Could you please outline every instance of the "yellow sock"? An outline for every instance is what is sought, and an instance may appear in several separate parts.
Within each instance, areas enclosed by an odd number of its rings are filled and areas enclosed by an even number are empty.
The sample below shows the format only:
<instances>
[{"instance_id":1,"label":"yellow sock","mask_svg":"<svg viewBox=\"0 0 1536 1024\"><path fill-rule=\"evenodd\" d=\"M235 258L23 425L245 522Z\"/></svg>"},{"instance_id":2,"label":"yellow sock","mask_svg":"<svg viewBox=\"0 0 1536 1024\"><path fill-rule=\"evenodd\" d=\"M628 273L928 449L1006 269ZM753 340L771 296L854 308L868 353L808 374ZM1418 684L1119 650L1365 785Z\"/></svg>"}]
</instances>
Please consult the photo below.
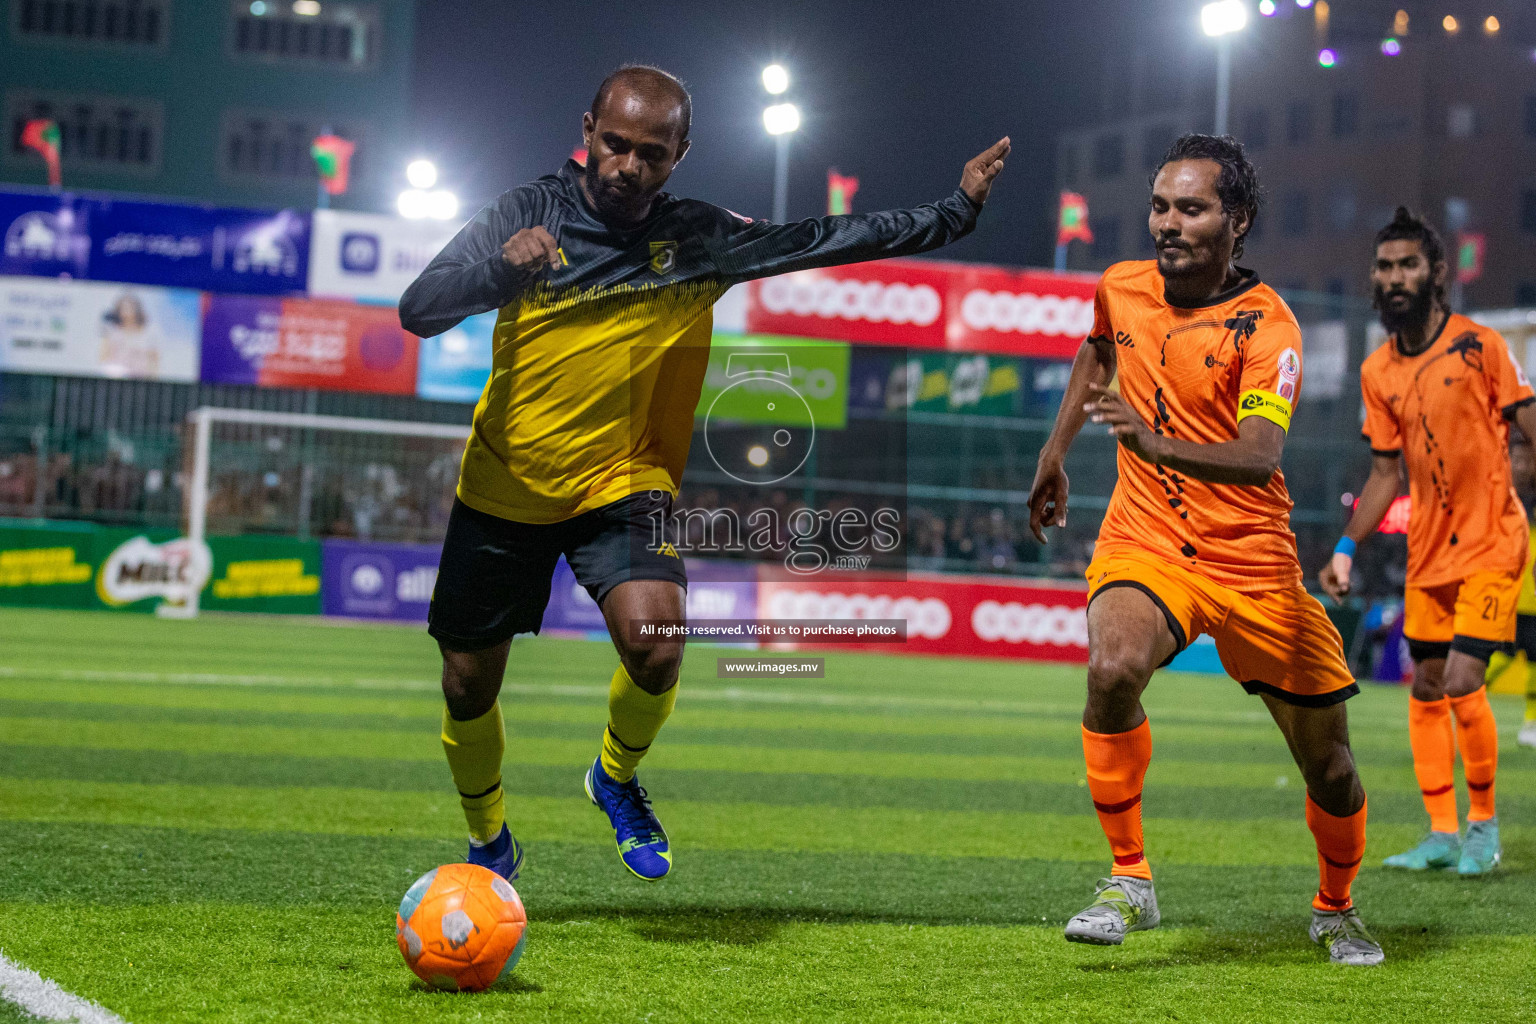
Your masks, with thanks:
<instances>
[{"instance_id":1,"label":"yellow sock","mask_svg":"<svg viewBox=\"0 0 1536 1024\"><path fill-rule=\"evenodd\" d=\"M483 846L498 837L504 823L504 795L501 782L501 768L505 745L503 717L498 703L484 715L468 721L454 720L445 707L442 722L442 741L473 842Z\"/></svg>"},{"instance_id":2,"label":"yellow sock","mask_svg":"<svg viewBox=\"0 0 1536 1024\"><path fill-rule=\"evenodd\" d=\"M610 716L603 740L601 760L604 771L616 781L627 782L632 778L639 763L672 711L677 695L677 684L661 695L654 695L636 686L621 663L614 674L610 686Z\"/></svg>"}]
</instances>

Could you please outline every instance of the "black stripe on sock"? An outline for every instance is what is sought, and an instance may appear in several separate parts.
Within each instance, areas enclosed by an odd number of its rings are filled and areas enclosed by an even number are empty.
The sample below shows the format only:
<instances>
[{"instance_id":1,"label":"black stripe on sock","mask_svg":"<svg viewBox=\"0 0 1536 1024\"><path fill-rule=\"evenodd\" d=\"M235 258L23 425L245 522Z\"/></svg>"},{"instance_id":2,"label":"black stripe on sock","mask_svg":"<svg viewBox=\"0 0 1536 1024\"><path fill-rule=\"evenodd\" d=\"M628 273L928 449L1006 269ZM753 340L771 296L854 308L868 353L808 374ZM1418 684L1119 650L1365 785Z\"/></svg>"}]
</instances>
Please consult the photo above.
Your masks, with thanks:
<instances>
[{"instance_id":1,"label":"black stripe on sock","mask_svg":"<svg viewBox=\"0 0 1536 1024\"><path fill-rule=\"evenodd\" d=\"M488 796L500 789L502 785L501 779L483 792L476 794L469 794L459 791L461 797L465 799L480 799Z\"/></svg>"},{"instance_id":2,"label":"black stripe on sock","mask_svg":"<svg viewBox=\"0 0 1536 1024\"><path fill-rule=\"evenodd\" d=\"M642 753L646 752L651 744L647 744L641 747L633 747L625 743L619 739L610 724L605 730L608 736L612 738L614 742L627 751L634 753Z\"/></svg>"}]
</instances>

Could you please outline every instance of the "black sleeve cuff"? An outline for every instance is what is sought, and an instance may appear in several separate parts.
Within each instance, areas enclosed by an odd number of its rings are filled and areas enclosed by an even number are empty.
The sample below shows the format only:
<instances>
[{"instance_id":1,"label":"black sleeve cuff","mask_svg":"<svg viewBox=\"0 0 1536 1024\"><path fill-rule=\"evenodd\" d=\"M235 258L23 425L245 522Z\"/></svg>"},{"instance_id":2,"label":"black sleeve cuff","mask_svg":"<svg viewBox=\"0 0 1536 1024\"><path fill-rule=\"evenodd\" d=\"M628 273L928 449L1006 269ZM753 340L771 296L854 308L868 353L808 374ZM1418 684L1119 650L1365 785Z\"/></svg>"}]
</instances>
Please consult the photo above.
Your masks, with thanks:
<instances>
[{"instance_id":1,"label":"black sleeve cuff","mask_svg":"<svg viewBox=\"0 0 1536 1024\"><path fill-rule=\"evenodd\" d=\"M1527 397L1516 402L1506 406L1501 410L1504 417L1512 420L1518 410L1526 406L1536 403L1536 397Z\"/></svg>"}]
</instances>

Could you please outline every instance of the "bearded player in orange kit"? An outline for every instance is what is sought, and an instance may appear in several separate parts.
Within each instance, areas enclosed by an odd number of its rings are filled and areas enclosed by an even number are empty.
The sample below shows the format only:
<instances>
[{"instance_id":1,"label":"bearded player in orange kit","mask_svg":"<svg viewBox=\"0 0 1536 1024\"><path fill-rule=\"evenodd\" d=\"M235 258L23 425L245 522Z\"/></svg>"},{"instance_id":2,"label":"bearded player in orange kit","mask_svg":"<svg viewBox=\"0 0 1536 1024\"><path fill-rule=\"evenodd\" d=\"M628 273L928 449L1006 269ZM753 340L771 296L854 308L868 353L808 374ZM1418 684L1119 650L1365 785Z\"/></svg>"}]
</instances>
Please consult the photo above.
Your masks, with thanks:
<instances>
[{"instance_id":1,"label":"bearded player in orange kit","mask_svg":"<svg viewBox=\"0 0 1536 1024\"><path fill-rule=\"evenodd\" d=\"M1404 631L1415 666L1409 709L1409 733L1415 772L1430 821L1430 833L1413 849L1386 859L1385 866L1411 870L1449 869L1465 876L1488 874L1500 863L1501 851L1494 787L1498 756L1497 725L1483 685L1490 657L1516 640L1519 599L1528 555L1527 518L1513 487L1508 422L1517 421L1526 438L1536 437L1536 394L1499 334L1451 311L1444 297L1448 263L1438 233L1403 207L1377 236L1372 278L1375 301L1390 338L1361 365L1361 385L1373 465L1355 511L1319 582L1336 600L1348 593L1355 547L1376 530L1398 492L1401 463L1406 462L1411 496ZM1459 746L1470 800L1466 838L1460 835L1453 766Z\"/></svg>"},{"instance_id":2,"label":"bearded player in orange kit","mask_svg":"<svg viewBox=\"0 0 1536 1024\"><path fill-rule=\"evenodd\" d=\"M1301 383L1301 335L1293 315L1276 293L1234 262L1257 214L1260 194L1256 173L1237 142L1229 137L1189 135L1174 143L1153 179L1149 223L1158 259L1110 266L1097 288L1095 329L1079 351L1053 432L1041 453L1030 502L1032 530L1043 542L1045 525L1065 526L1068 482L1062 465L1069 445L1090 415L1118 438L1118 481L1090 564L1088 697L1082 727L1089 790L1113 855L1112 876L1100 884L1093 903L1067 923L1067 940L1117 946L1129 932L1154 928L1161 919L1144 847L1141 808L1143 780L1151 758L1151 731L1140 698L1153 673L1200 633L1212 634L1225 669L1268 706L1307 782L1306 819L1316 841L1321 876L1308 933L1340 965L1373 965L1384 955L1354 909L1350 890L1365 849L1366 798L1350 750L1344 701L1358 692L1336 632L1320 604L1306 592L1289 519L1290 501L1278 466Z\"/></svg>"}]
</instances>

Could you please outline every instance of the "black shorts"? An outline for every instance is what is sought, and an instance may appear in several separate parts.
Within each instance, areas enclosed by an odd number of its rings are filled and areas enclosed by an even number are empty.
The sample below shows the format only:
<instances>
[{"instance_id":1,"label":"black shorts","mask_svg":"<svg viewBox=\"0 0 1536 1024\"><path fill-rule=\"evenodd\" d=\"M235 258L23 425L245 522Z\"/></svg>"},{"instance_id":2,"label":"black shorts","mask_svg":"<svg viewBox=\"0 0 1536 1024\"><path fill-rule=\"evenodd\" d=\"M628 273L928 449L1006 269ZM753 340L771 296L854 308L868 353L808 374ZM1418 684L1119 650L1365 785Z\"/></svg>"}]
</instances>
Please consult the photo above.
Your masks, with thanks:
<instances>
[{"instance_id":1,"label":"black shorts","mask_svg":"<svg viewBox=\"0 0 1536 1024\"><path fill-rule=\"evenodd\" d=\"M1536 615L1529 615L1521 613L1517 615L1517 627L1514 648L1525 653L1529 661L1536 662Z\"/></svg>"},{"instance_id":2,"label":"black shorts","mask_svg":"<svg viewBox=\"0 0 1536 1024\"><path fill-rule=\"evenodd\" d=\"M629 580L669 580L686 587L685 563L669 544L658 544L655 535L657 521L670 516L672 497L664 491L640 493L555 524L523 524L478 511L454 499L428 618L428 632L448 649L469 652L495 646L522 632L538 633L550 595L553 576L559 556L564 555L577 580L600 605L613 586Z\"/></svg>"}]
</instances>

